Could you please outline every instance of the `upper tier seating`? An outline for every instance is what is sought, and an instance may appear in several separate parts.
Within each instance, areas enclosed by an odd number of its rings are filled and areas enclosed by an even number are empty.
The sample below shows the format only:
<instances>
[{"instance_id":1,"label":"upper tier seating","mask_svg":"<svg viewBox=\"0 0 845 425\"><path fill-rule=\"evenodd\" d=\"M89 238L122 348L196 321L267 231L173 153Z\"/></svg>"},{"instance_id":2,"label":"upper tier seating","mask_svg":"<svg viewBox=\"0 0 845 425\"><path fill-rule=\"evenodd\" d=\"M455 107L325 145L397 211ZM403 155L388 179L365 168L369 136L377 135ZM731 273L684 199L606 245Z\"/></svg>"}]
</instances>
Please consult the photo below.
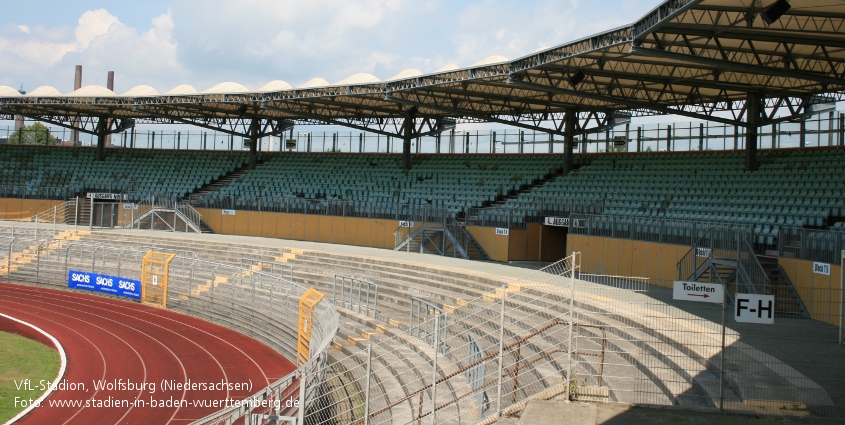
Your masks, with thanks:
<instances>
[{"instance_id":1,"label":"upper tier seating","mask_svg":"<svg viewBox=\"0 0 845 425\"><path fill-rule=\"evenodd\" d=\"M604 200L604 214L704 221L719 221L750 224L756 227L758 233L768 234L780 227L818 227L832 225L831 217L843 217L845 211L845 150L811 150L807 151L766 151L759 154L759 171L744 172L744 154L735 152L634 155L630 154L594 156L590 164L566 176L562 176L530 192L508 200L501 209L529 211L541 202L564 198Z\"/></svg>"},{"instance_id":2,"label":"upper tier seating","mask_svg":"<svg viewBox=\"0 0 845 425\"><path fill-rule=\"evenodd\" d=\"M470 208L482 206L484 202L493 201L499 196L543 178L559 166L559 157L499 155L493 156L415 156L412 170L405 176L401 171L401 157L394 155L300 154L275 156L221 190L217 196L243 196L276 198L295 197L309 199L335 199L382 204L409 204L413 206L430 205L449 208L453 215Z\"/></svg>"},{"instance_id":3,"label":"upper tier seating","mask_svg":"<svg viewBox=\"0 0 845 425\"><path fill-rule=\"evenodd\" d=\"M367 203L387 208L400 203L414 208L429 205L448 208L454 216L488 204L504 196L505 202L482 213L518 222L526 217L542 215L541 207L576 199L581 206L602 201L605 214L683 220L750 224L764 240L784 227L828 227L845 217L845 149L812 149L763 151L759 155L760 168L755 172L744 172L744 153L736 152L617 154L579 155L575 158L578 168L567 176L558 176L533 189L532 185L557 173L562 162L560 155L415 155L411 172L402 174L400 154L262 154L263 162L208 197L212 200L230 197L311 200L343 200L353 204ZM75 191L110 191L132 193L136 202L152 193L185 196L215 180L243 167L248 161L247 152L167 151L109 149L106 161L95 161L93 148L6 146L0 148L0 160L4 165L0 178L0 186L11 187L21 195L35 195L45 188L79 188Z\"/></svg>"},{"instance_id":4,"label":"upper tier seating","mask_svg":"<svg viewBox=\"0 0 845 425\"><path fill-rule=\"evenodd\" d=\"M143 200L150 194L168 194L183 197L206 184L243 166L249 159L245 153L183 151L125 150L109 150L105 161L95 161L95 150L87 148L40 147L5 145L0 151L0 163L4 164L0 180L0 186L13 186L20 191L19 196L35 194L38 188L52 188L79 187L78 191L102 191L131 193L135 201Z\"/></svg>"}]
</instances>

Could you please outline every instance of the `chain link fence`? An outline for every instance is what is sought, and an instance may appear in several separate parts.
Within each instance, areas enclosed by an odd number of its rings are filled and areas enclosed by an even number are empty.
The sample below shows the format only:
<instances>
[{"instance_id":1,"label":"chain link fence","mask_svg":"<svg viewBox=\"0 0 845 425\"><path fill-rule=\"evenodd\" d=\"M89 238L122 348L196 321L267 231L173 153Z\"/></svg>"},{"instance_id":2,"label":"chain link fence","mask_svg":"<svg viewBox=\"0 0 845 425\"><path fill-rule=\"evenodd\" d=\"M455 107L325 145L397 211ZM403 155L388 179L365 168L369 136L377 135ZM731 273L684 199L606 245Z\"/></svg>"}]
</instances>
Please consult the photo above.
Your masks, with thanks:
<instances>
[{"instance_id":1,"label":"chain link fence","mask_svg":"<svg viewBox=\"0 0 845 425\"><path fill-rule=\"evenodd\" d=\"M821 288L803 299L809 303L826 302L829 308L808 318L776 316L773 325L738 322L732 303L677 301L668 283L632 277L580 274L581 256L576 253L552 265L478 297L425 316L414 332L405 322L394 326L381 322L384 335L375 334L361 345L329 353L327 348L338 327L339 316L328 301L315 311L313 357L309 362L255 396L271 400L304 399L306 408L296 411L225 410L210 416L197 423L231 424L250 413L287 415L308 424L447 423L490 423L502 415L518 414L531 399L571 399L718 411L845 419L845 365L841 360L842 289ZM296 300L307 289L279 276L231 265L202 261L187 252L178 254L171 266L171 308L227 326L267 343L290 358L295 358ZM103 244L31 238L23 230L15 235L0 231L0 264L8 280L54 284L67 281L67 269L89 270L129 277L140 277L140 256L146 251ZM380 320L338 306L340 315L368 323ZM16 255L24 255L35 260L14 268Z\"/></svg>"},{"instance_id":2,"label":"chain link fence","mask_svg":"<svg viewBox=\"0 0 845 425\"><path fill-rule=\"evenodd\" d=\"M298 300L309 289L278 274L232 265L197 259L193 252L180 250L170 264L168 291L168 308L230 328L264 343L290 359L296 359L298 331ZM0 272L7 281L45 284L66 287L70 270L85 271L137 280L141 279L143 256L155 247L133 247L51 238L35 239L30 229L18 229L15 235L10 231L0 233ZM317 409L316 403L322 396L326 375L327 349L338 328L338 315L330 302L320 302L312 315L310 359L291 374L282 378L248 398L241 406L236 405L196 421L195 424L232 424L252 414L267 414L275 406L294 406L283 413L304 418L308 411Z\"/></svg>"}]
</instances>

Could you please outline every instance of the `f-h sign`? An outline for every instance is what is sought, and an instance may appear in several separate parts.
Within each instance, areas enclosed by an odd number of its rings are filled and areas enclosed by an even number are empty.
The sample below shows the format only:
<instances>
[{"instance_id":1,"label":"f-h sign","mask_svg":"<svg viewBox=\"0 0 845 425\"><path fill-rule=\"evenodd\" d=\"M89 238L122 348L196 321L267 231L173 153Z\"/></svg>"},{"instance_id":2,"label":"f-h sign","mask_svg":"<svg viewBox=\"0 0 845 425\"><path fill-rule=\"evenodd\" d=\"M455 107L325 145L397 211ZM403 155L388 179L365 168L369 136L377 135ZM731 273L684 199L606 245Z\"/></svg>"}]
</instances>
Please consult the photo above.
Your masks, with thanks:
<instances>
[{"instance_id":1,"label":"f-h sign","mask_svg":"<svg viewBox=\"0 0 845 425\"><path fill-rule=\"evenodd\" d=\"M735 321L739 322L765 324L773 324L775 312L775 297L771 295L745 294L736 294L735 301Z\"/></svg>"}]
</instances>

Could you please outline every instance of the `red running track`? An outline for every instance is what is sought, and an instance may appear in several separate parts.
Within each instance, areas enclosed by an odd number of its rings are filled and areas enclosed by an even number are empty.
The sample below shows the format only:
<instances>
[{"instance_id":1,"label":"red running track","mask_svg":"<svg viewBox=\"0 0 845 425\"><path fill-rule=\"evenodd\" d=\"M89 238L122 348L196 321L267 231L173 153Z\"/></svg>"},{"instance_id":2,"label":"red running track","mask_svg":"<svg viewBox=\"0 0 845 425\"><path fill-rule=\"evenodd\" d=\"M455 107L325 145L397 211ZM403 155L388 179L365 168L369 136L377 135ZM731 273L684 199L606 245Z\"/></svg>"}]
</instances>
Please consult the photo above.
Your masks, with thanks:
<instances>
[{"instance_id":1,"label":"red running track","mask_svg":"<svg viewBox=\"0 0 845 425\"><path fill-rule=\"evenodd\" d=\"M262 343L229 329L182 314L130 302L66 291L0 283L0 312L37 326L54 336L65 348L68 363L63 383L84 387L58 389L17 424L186 424L217 411L222 407L202 406L196 404L244 399L294 370L295 366L280 354ZM245 389L227 388L162 390L162 380L206 384L244 384ZM95 389L95 383L116 381L132 382L134 387L109 390ZM152 406L170 400L169 406Z\"/></svg>"}]
</instances>

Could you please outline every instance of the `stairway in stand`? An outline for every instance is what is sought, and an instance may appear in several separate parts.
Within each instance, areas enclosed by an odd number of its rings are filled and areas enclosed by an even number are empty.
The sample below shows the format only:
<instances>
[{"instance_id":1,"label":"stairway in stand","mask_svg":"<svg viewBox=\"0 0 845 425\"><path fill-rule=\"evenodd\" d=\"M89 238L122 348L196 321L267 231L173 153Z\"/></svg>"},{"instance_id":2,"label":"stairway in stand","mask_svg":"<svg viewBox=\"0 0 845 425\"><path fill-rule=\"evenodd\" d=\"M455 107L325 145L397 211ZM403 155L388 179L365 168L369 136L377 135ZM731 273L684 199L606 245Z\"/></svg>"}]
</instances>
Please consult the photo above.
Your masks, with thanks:
<instances>
[{"instance_id":1,"label":"stairway in stand","mask_svg":"<svg viewBox=\"0 0 845 425\"><path fill-rule=\"evenodd\" d=\"M486 208L494 206L500 206L505 204L509 200L513 200L518 198L520 194L526 193L530 193L546 184L554 181L559 177L563 175L563 167L558 168L553 170L543 178L534 180L531 184L522 185L519 189L510 191L506 194L497 197L495 201L486 201L482 204L482 208Z\"/></svg>"},{"instance_id":2,"label":"stairway in stand","mask_svg":"<svg viewBox=\"0 0 845 425\"><path fill-rule=\"evenodd\" d=\"M769 283L766 294L775 296L775 311L776 317L797 318L809 318L809 315L803 303L789 278L780 265L776 257L762 256L757 256L760 263L768 278Z\"/></svg>"},{"instance_id":3,"label":"stairway in stand","mask_svg":"<svg viewBox=\"0 0 845 425\"><path fill-rule=\"evenodd\" d=\"M230 185L234 181L245 175L251 171L248 162L230 173L210 182L210 183L201 187L188 195L187 199L189 200L200 199L211 193L216 192ZM257 160L256 165L260 165L267 160L260 155Z\"/></svg>"}]
</instances>

